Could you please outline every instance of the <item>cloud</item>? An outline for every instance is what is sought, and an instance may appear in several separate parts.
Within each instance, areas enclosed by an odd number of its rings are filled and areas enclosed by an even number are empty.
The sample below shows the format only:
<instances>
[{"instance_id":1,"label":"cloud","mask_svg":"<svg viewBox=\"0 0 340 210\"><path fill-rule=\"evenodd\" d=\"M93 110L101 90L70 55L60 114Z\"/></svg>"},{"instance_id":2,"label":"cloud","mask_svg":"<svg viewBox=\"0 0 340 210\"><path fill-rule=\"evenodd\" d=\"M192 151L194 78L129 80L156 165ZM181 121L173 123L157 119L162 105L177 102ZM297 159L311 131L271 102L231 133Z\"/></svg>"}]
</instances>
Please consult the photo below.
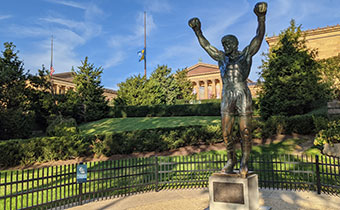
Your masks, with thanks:
<instances>
[{"instance_id":1,"label":"cloud","mask_svg":"<svg viewBox=\"0 0 340 210\"><path fill-rule=\"evenodd\" d=\"M173 9L172 8L168 2L169 1L163 0L145 0L144 3L147 12L163 13L168 12L169 12Z\"/></svg>"},{"instance_id":2,"label":"cloud","mask_svg":"<svg viewBox=\"0 0 340 210\"><path fill-rule=\"evenodd\" d=\"M115 54L110 57L112 58L107 59L103 67L105 69L119 65L126 57L125 53L121 52L123 51L119 51L115 53L113 53Z\"/></svg>"},{"instance_id":3,"label":"cloud","mask_svg":"<svg viewBox=\"0 0 340 210\"><path fill-rule=\"evenodd\" d=\"M143 37L144 35L144 13L139 13L136 19L135 33L135 37ZM152 31L157 28L155 23L152 15L147 13L146 16L146 34L149 35L150 35L151 31Z\"/></svg>"},{"instance_id":4,"label":"cloud","mask_svg":"<svg viewBox=\"0 0 340 210\"><path fill-rule=\"evenodd\" d=\"M0 15L0 20L3 20L8 19L12 17L12 15Z\"/></svg>"},{"instance_id":5,"label":"cloud","mask_svg":"<svg viewBox=\"0 0 340 210\"><path fill-rule=\"evenodd\" d=\"M116 34L109 37L108 41L108 45L111 47L116 48L123 47L129 46L127 47L135 46L133 47L139 46L144 42L140 42L144 36L144 14L145 13L141 12L137 15L136 20L134 26L132 26L133 30L128 34ZM149 36L153 30L157 28L155 23L154 22L153 17L151 14L147 14L146 19L146 30L147 36Z\"/></svg>"},{"instance_id":6,"label":"cloud","mask_svg":"<svg viewBox=\"0 0 340 210\"><path fill-rule=\"evenodd\" d=\"M65 27L69 29L70 30L74 30L75 34L77 32L85 39L89 39L100 35L102 31L102 29L101 25L96 24L90 21L75 21L67 19L54 17L45 17L47 18L42 18L40 19L49 23L55 23Z\"/></svg>"},{"instance_id":7,"label":"cloud","mask_svg":"<svg viewBox=\"0 0 340 210\"><path fill-rule=\"evenodd\" d=\"M87 7L82 4L81 4L78 2L69 1L57 0L48 0L48 1L53 3L60 4L67 6L74 7L72 8L84 9L84 11Z\"/></svg>"},{"instance_id":8,"label":"cloud","mask_svg":"<svg viewBox=\"0 0 340 210\"><path fill-rule=\"evenodd\" d=\"M102 32L102 26L96 22L95 17L101 14L101 10L93 4L89 3L85 4L69 1L63 1L47 0L50 2L65 5L83 11L80 22L68 18L61 14L56 13L55 11L48 13L48 16L39 18L30 25L26 26L22 25L11 25L8 30L15 36L22 38L33 37L36 41L32 41L31 48L26 52L25 50L21 50L25 61L25 65L33 71L41 67L42 63L49 68L50 60L50 37L53 33L54 39L54 67L57 73L69 71L71 70L72 66L76 66L80 65L80 58L79 60L76 49L80 46L85 45L88 41L97 36L100 36Z\"/></svg>"},{"instance_id":9,"label":"cloud","mask_svg":"<svg viewBox=\"0 0 340 210\"><path fill-rule=\"evenodd\" d=\"M49 2L63 5L75 8L84 10L85 12L85 16L84 14L85 19L92 19L97 18L104 15L105 14L98 6L93 3L81 3L72 1L56 0L48 0Z\"/></svg>"}]
</instances>

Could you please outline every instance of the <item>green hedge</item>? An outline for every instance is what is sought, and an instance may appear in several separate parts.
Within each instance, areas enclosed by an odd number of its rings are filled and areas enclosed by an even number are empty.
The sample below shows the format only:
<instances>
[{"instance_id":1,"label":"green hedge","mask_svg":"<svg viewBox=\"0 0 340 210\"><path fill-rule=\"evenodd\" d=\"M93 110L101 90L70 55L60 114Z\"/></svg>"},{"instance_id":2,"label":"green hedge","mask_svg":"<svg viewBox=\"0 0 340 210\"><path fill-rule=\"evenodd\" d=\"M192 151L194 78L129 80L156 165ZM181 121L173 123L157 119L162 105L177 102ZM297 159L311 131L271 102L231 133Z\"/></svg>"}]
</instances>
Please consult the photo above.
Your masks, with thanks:
<instances>
[{"instance_id":1,"label":"green hedge","mask_svg":"<svg viewBox=\"0 0 340 210\"><path fill-rule=\"evenodd\" d=\"M312 134L316 133L322 129L324 129L327 124L328 120L326 115L322 113L323 114L317 115L313 114L297 115L289 117L285 116L274 116L270 117L267 121L258 125L261 126L262 138L266 138L276 134L290 134L294 133L301 134Z\"/></svg>"},{"instance_id":2,"label":"green hedge","mask_svg":"<svg viewBox=\"0 0 340 210\"><path fill-rule=\"evenodd\" d=\"M61 116L57 116L59 117L54 118L47 128L46 130L46 134L49 136L66 136L75 135L79 133L79 130L77 126L76 120L73 118L64 118Z\"/></svg>"},{"instance_id":3,"label":"green hedge","mask_svg":"<svg viewBox=\"0 0 340 210\"><path fill-rule=\"evenodd\" d=\"M85 136L77 135L72 136L52 137L38 137L24 140L22 139L11 140L0 142L0 167L6 167L20 165L27 165L32 164L36 162L43 162L55 160L63 160L70 159L81 156L85 156L91 154L88 149L90 145L89 138Z\"/></svg>"},{"instance_id":4,"label":"green hedge","mask_svg":"<svg viewBox=\"0 0 340 210\"><path fill-rule=\"evenodd\" d=\"M329 144L340 143L340 119L338 120L330 121L325 129L319 131L319 132L316 136L315 140L314 141L314 145L318 145L322 146L327 143Z\"/></svg>"},{"instance_id":5,"label":"green hedge","mask_svg":"<svg viewBox=\"0 0 340 210\"><path fill-rule=\"evenodd\" d=\"M109 117L114 117L118 118L123 117L158 117L181 116L220 116L220 103L204 103L202 104L189 104L167 105L141 106L116 106L112 107L110 112Z\"/></svg>"},{"instance_id":6,"label":"green hedge","mask_svg":"<svg viewBox=\"0 0 340 210\"><path fill-rule=\"evenodd\" d=\"M111 109L108 117L114 117L118 118L123 117L158 117L181 116L220 116L221 114L220 109L221 99L207 99L205 100L195 100L191 102L194 104L189 104L185 101L181 101L174 105L167 105L133 106L117 106L111 107ZM254 114L258 116L258 104L257 99L253 99L253 106Z\"/></svg>"},{"instance_id":7,"label":"green hedge","mask_svg":"<svg viewBox=\"0 0 340 210\"><path fill-rule=\"evenodd\" d=\"M95 155L104 155L108 156L116 154L129 154L133 152L162 151L173 149L183 146L189 145L206 144L214 143L222 140L222 134L220 125L212 126L187 126L172 128L161 128L144 130L109 133L101 135L78 135L55 137L40 137L23 140L21 139L15 140L11 140L0 142L0 167L3 168L20 165L28 165L37 162L43 162L55 160L64 160L82 156Z\"/></svg>"},{"instance_id":8,"label":"green hedge","mask_svg":"<svg viewBox=\"0 0 340 210\"><path fill-rule=\"evenodd\" d=\"M221 99L212 99L196 100L189 100L191 101L181 99L180 100L176 100L176 104L196 104L211 103L221 103Z\"/></svg>"}]
</instances>

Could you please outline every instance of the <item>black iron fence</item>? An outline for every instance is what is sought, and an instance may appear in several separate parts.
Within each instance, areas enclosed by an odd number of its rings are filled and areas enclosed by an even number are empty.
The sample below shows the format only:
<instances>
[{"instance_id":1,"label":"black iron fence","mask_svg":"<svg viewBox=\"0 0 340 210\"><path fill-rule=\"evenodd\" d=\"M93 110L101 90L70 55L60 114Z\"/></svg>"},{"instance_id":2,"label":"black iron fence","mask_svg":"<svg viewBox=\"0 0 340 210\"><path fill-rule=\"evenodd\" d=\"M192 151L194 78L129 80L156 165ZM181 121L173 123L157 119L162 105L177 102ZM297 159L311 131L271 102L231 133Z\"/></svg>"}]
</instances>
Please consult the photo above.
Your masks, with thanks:
<instances>
[{"instance_id":1,"label":"black iron fence","mask_svg":"<svg viewBox=\"0 0 340 210\"><path fill-rule=\"evenodd\" d=\"M154 190L192 188L207 188L209 176L213 173L217 172L223 167L226 161L226 157L221 155L195 155L191 156L138 158L109 161L85 163L88 169L87 179L86 183L76 183L76 165L53 166L44 168L15 171L0 171L0 209L49 209L58 207L65 208L93 201L129 195ZM273 156L252 156L248 167L259 175L259 188L265 188L315 191L335 195L340 195L340 159L324 156L295 156L291 155Z\"/></svg>"}]
</instances>

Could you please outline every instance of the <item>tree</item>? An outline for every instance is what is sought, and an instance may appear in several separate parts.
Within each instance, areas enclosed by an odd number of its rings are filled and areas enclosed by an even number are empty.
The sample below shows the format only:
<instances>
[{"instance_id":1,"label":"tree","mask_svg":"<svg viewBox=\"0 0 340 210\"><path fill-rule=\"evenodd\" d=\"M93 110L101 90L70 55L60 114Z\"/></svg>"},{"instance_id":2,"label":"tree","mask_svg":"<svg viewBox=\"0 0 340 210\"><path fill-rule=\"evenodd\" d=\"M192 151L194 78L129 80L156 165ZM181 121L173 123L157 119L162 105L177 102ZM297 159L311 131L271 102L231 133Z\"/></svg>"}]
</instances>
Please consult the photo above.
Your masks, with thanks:
<instances>
[{"instance_id":1,"label":"tree","mask_svg":"<svg viewBox=\"0 0 340 210\"><path fill-rule=\"evenodd\" d=\"M336 99L340 100L340 55L337 56L325 59L323 59L319 61L320 65L321 65L319 69L320 69L321 77L323 82L328 84L330 87L332 91L333 98Z\"/></svg>"},{"instance_id":2,"label":"tree","mask_svg":"<svg viewBox=\"0 0 340 210\"><path fill-rule=\"evenodd\" d=\"M18 51L14 51L16 46L12 43L8 43L4 43L4 48L5 48L0 57L0 135L0 139L19 138L24 138L29 136L31 132L31 120L33 113L29 109L28 90L26 86L26 81L28 76L28 72L25 72L23 62L19 59L18 55Z\"/></svg>"},{"instance_id":3,"label":"tree","mask_svg":"<svg viewBox=\"0 0 340 210\"><path fill-rule=\"evenodd\" d=\"M146 88L145 89L146 84L148 81L145 76L141 76L140 73L138 76L134 75L126 79L126 81L118 84L119 90L118 88L117 94L117 98L114 99L114 104L117 105L147 105L147 101L145 99L147 96L145 92Z\"/></svg>"},{"instance_id":4,"label":"tree","mask_svg":"<svg viewBox=\"0 0 340 210\"><path fill-rule=\"evenodd\" d=\"M26 86L26 80L29 74L24 70L24 66L23 62L19 59L18 54L19 52L14 50L16 46L12 43L7 43L7 41L4 45L5 49L2 53L2 57L0 57L0 104L8 109L17 108L24 108L27 100L25 92Z\"/></svg>"},{"instance_id":5,"label":"tree","mask_svg":"<svg viewBox=\"0 0 340 210\"><path fill-rule=\"evenodd\" d=\"M92 64L88 63L88 57L85 57L85 60L81 62L83 65L78 67L78 70L74 70L72 67L72 71L75 74L73 82L75 83L76 87L76 93L79 97L79 99L81 106L80 110L81 110L80 116L82 121L86 122L100 119L106 116L108 110L107 101L105 100L105 96L103 96L104 90L102 85L101 87L101 75L103 71L102 67L97 68Z\"/></svg>"},{"instance_id":6,"label":"tree","mask_svg":"<svg viewBox=\"0 0 340 210\"><path fill-rule=\"evenodd\" d=\"M47 122L51 116L54 116L58 114L59 110L56 102L57 100L56 96L53 95L53 92L49 72L43 65L41 70L40 68L37 75L29 75L28 78L29 83L28 90L28 97L30 101L30 110L34 111L35 115L35 120L36 124L41 128L39 129L45 130L47 126Z\"/></svg>"},{"instance_id":7,"label":"tree","mask_svg":"<svg viewBox=\"0 0 340 210\"><path fill-rule=\"evenodd\" d=\"M260 113L262 118L266 119L273 115L282 115L289 116L307 113L320 102L324 102L327 96L326 86L320 82L320 74L318 70L319 64L315 61L316 51L307 49L305 42L305 38L301 31L301 25L297 27L294 20L292 20L289 27L280 33L278 43L274 46L272 48L268 54L265 54L265 60L263 60L261 77L264 80L260 81L262 89L259 97Z\"/></svg>"},{"instance_id":8,"label":"tree","mask_svg":"<svg viewBox=\"0 0 340 210\"><path fill-rule=\"evenodd\" d=\"M181 70L178 69L174 75L175 83L176 88L177 88L176 92L178 93L176 97L177 100L181 100L188 101L193 100L196 98L193 92L192 82L188 79L187 74L188 72L186 68Z\"/></svg>"},{"instance_id":9,"label":"tree","mask_svg":"<svg viewBox=\"0 0 340 210\"><path fill-rule=\"evenodd\" d=\"M130 77L124 82L118 84L119 89L117 92L117 97L115 100L115 105L147 105L170 104L175 104L177 100L188 100L193 99L191 82L187 78L187 74L186 70L178 70L175 75L171 73L171 69L164 65L158 67L152 73L148 80L144 75L143 77L139 75Z\"/></svg>"},{"instance_id":10,"label":"tree","mask_svg":"<svg viewBox=\"0 0 340 210\"><path fill-rule=\"evenodd\" d=\"M173 75L171 73L171 69L166 66L162 65L163 66L158 66L156 70L152 73L149 80L147 84L147 96L148 94L147 101L148 99L147 104L151 105L164 104L174 104L177 96L175 82Z\"/></svg>"}]
</instances>

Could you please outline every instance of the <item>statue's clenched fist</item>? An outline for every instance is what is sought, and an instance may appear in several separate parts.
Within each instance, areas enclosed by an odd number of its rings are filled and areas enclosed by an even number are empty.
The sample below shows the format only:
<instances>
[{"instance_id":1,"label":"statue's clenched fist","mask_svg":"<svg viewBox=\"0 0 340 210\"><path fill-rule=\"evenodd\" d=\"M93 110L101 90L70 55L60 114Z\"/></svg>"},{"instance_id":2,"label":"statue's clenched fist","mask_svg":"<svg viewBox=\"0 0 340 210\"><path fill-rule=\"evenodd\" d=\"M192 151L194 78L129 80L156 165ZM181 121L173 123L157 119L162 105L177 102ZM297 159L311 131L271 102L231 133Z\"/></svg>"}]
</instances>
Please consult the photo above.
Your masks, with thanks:
<instances>
[{"instance_id":1,"label":"statue's clenched fist","mask_svg":"<svg viewBox=\"0 0 340 210\"><path fill-rule=\"evenodd\" d=\"M254 9L254 13L259 17L265 16L267 11L267 3L265 2L260 2L256 4Z\"/></svg>"},{"instance_id":2,"label":"statue's clenched fist","mask_svg":"<svg viewBox=\"0 0 340 210\"><path fill-rule=\"evenodd\" d=\"M197 18L194 18L190 19L188 23L189 25L194 31L202 29L201 28L201 23L199 19Z\"/></svg>"}]
</instances>

